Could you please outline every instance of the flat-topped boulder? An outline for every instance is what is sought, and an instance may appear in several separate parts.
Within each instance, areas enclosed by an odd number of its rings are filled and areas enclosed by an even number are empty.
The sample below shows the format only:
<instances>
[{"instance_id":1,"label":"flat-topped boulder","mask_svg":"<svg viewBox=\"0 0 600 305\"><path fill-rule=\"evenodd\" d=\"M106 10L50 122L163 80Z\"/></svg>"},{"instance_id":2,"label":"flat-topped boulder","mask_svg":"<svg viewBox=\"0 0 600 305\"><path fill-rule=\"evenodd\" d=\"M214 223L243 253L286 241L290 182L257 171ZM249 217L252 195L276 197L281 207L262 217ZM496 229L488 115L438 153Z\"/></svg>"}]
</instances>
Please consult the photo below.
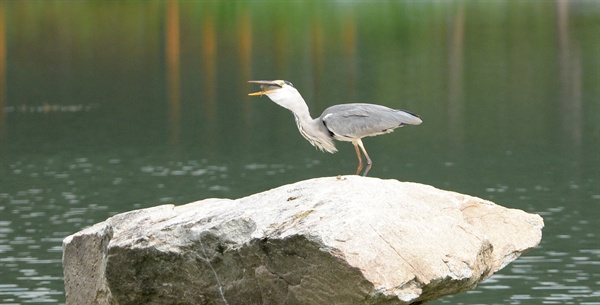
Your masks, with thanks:
<instances>
[{"instance_id":1,"label":"flat-topped boulder","mask_svg":"<svg viewBox=\"0 0 600 305\"><path fill-rule=\"evenodd\" d=\"M472 289L540 242L544 223L540 216L515 209L506 208L486 200L421 184L352 176L318 178L299 182L238 199L208 199L178 206L165 205L122 213L65 238L63 259L67 304L387 304L420 304L448 295Z\"/></svg>"}]
</instances>

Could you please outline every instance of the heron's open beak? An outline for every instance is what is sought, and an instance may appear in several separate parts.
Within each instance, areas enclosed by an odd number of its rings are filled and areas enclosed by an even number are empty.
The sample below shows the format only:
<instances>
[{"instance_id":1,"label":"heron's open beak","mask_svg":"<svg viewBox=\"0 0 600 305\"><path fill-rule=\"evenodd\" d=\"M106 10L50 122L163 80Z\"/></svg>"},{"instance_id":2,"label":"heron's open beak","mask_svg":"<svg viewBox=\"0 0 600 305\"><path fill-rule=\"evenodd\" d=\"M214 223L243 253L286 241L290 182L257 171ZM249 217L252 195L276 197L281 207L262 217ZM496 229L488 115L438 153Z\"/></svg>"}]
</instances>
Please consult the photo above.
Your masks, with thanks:
<instances>
[{"instance_id":1,"label":"heron's open beak","mask_svg":"<svg viewBox=\"0 0 600 305\"><path fill-rule=\"evenodd\" d=\"M252 96L259 96L267 94L275 90L282 88L282 86L276 82L274 81L254 80L252 80L247 82L252 83L260 84L261 91L250 93L247 95Z\"/></svg>"}]
</instances>

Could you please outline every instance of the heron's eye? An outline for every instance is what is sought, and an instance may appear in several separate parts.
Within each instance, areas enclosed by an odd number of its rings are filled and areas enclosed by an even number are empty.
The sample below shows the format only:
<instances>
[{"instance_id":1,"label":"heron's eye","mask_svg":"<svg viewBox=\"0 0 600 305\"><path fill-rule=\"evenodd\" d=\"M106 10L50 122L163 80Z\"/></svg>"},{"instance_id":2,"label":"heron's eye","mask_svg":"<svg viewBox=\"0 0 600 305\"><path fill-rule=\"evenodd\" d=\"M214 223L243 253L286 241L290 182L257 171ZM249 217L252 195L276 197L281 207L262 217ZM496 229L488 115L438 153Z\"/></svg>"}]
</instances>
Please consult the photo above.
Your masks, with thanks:
<instances>
[{"instance_id":1,"label":"heron's eye","mask_svg":"<svg viewBox=\"0 0 600 305\"><path fill-rule=\"evenodd\" d=\"M292 83L288 81L284 81L284 83L292 87L294 87Z\"/></svg>"}]
</instances>

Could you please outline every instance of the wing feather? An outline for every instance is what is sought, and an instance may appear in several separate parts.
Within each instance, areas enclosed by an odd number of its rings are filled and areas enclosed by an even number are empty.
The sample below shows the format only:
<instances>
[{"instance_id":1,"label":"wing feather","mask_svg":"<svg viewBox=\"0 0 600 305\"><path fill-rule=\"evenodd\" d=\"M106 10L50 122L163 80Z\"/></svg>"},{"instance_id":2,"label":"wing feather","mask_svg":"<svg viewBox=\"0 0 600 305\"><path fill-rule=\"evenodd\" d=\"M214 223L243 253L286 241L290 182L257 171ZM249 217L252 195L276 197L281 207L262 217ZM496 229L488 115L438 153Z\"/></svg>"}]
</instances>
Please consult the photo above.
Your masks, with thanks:
<instances>
[{"instance_id":1,"label":"wing feather","mask_svg":"<svg viewBox=\"0 0 600 305\"><path fill-rule=\"evenodd\" d=\"M419 125L422 121L418 116L405 111L392 109L384 106L372 104L342 104L328 107L321 116L321 119L329 131L337 138L343 140L348 140L361 138L367 136L372 136L390 132L396 128L406 125Z\"/></svg>"}]
</instances>

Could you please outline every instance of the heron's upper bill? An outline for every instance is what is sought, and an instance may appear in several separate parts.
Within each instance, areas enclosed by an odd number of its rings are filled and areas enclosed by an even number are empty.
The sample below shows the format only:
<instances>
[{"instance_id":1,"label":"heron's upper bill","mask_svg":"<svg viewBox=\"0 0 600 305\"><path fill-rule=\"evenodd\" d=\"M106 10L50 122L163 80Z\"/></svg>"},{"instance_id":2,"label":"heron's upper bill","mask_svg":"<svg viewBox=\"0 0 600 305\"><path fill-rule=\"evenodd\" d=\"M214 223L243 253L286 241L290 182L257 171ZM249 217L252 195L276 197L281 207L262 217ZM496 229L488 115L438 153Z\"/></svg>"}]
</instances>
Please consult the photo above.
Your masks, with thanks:
<instances>
[{"instance_id":1,"label":"heron's upper bill","mask_svg":"<svg viewBox=\"0 0 600 305\"><path fill-rule=\"evenodd\" d=\"M283 87L283 84L280 84L280 81L264 81L258 80L260 81L248 81L249 83L253 83L260 84L261 91L254 92L247 95L251 96L259 96L267 94L272 91L277 90Z\"/></svg>"}]
</instances>

